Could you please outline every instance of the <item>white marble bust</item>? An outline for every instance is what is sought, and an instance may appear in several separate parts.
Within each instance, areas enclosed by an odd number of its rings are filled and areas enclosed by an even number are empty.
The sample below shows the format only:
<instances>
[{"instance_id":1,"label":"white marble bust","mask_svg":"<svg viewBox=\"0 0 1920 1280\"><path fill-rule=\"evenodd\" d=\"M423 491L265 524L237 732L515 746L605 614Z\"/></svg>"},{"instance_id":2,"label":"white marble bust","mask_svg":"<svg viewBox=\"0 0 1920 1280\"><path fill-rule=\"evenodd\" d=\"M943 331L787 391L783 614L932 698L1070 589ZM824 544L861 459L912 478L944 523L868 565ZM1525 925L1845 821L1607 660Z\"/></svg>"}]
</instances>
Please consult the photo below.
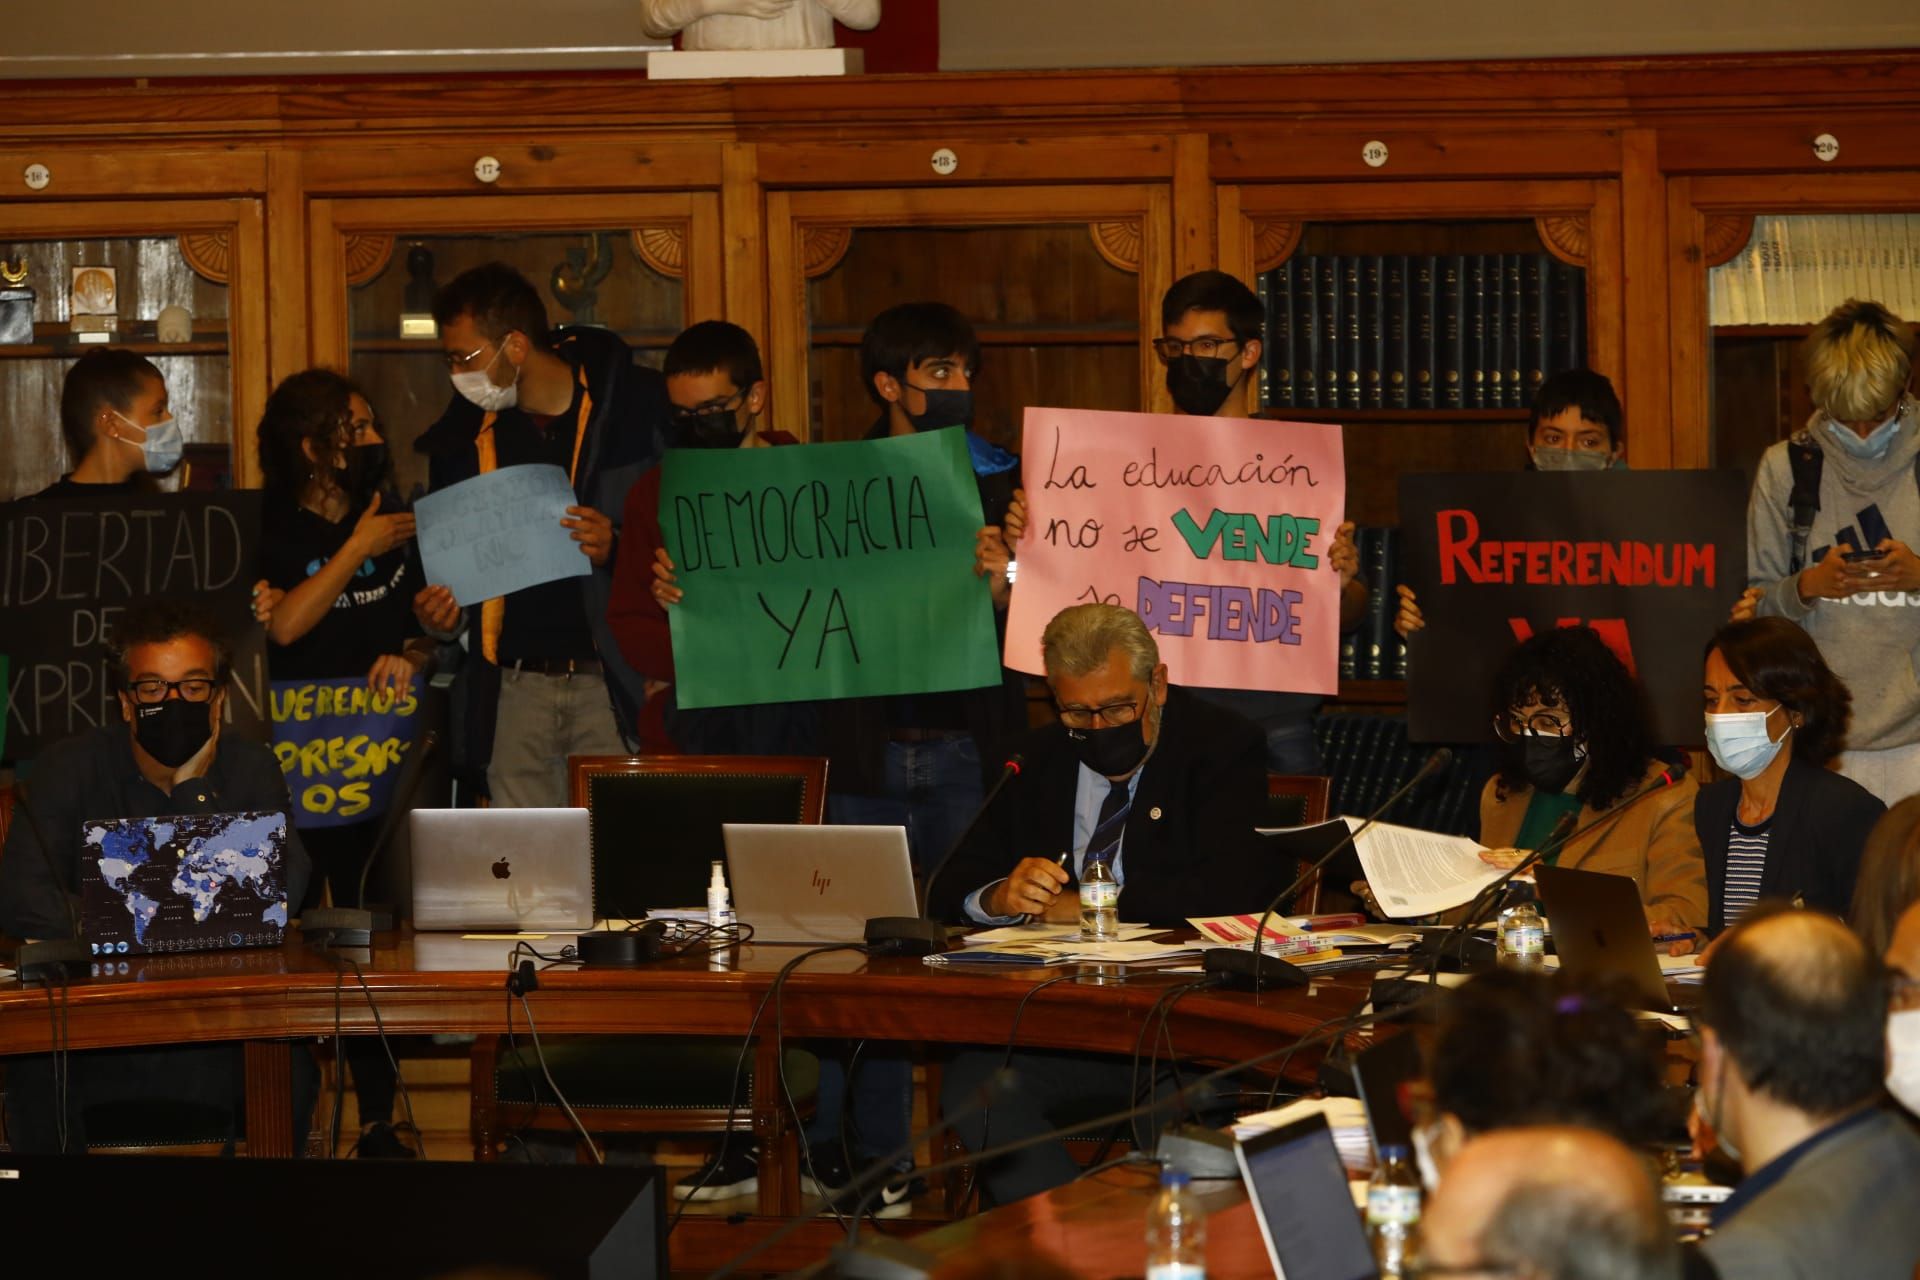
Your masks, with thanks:
<instances>
[{"instance_id":1,"label":"white marble bust","mask_svg":"<svg viewBox=\"0 0 1920 1280\"><path fill-rule=\"evenodd\" d=\"M836 19L852 29L869 30L879 24L882 0L639 0L642 29L650 38L665 39L680 33L685 50L758 50L821 49L835 47L833 26Z\"/></svg>"}]
</instances>

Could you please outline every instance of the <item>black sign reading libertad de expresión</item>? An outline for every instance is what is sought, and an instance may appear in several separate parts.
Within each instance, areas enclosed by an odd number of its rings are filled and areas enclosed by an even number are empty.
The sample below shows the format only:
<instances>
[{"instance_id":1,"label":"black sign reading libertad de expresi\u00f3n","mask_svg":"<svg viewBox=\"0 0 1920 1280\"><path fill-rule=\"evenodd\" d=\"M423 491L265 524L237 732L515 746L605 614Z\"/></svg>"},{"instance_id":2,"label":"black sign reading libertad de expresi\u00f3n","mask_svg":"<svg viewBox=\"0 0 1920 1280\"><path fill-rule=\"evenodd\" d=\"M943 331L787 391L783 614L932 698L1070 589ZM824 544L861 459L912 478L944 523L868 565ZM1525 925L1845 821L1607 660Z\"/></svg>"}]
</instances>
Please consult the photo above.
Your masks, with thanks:
<instances>
[{"instance_id":1,"label":"black sign reading libertad de expresi\u00f3n","mask_svg":"<svg viewBox=\"0 0 1920 1280\"><path fill-rule=\"evenodd\" d=\"M121 718L104 642L126 606L158 597L199 599L211 606L233 645L233 677L228 688L227 727L264 740L267 715L265 637L250 613L251 586L258 578L260 494L235 492L107 496L19 502L0 506L0 657L6 665L3 755L24 761L63 736Z\"/></svg>"},{"instance_id":2,"label":"black sign reading libertad de expresi\u00f3n","mask_svg":"<svg viewBox=\"0 0 1920 1280\"><path fill-rule=\"evenodd\" d=\"M1701 741L1702 647L1746 586L1745 481L1732 471L1611 471L1599 473L1432 474L1401 477L1400 505L1404 560L1401 576L1416 592L1426 624L1409 643L1409 734L1415 741L1466 742L1491 738L1490 687L1495 670L1517 642L1552 626L1589 625L1628 663L1646 689L1659 743L1691 746Z\"/></svg>"}]
</instances>

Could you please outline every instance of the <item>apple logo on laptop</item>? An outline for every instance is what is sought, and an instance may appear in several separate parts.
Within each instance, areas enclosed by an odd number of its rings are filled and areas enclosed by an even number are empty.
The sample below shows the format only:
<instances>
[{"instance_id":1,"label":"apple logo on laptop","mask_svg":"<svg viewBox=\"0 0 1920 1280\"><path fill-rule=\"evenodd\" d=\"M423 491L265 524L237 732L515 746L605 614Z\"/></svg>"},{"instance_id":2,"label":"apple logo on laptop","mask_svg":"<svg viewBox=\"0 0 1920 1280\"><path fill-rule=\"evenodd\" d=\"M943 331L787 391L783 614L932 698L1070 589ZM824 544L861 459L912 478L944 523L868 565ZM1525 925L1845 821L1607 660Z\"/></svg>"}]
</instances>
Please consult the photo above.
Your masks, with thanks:
<instances>
[{"instance_id":1,"label":"apple logo on laptop","mask_svg":"<svg viewBox=\"0 0 1920 1280\"><path fill-rule=\"evenodd\" d=\"M491 865L491 873L495 878L504 880L510 877L510 869L508 859L504 857Z\"/></svg>"}]
</instances>

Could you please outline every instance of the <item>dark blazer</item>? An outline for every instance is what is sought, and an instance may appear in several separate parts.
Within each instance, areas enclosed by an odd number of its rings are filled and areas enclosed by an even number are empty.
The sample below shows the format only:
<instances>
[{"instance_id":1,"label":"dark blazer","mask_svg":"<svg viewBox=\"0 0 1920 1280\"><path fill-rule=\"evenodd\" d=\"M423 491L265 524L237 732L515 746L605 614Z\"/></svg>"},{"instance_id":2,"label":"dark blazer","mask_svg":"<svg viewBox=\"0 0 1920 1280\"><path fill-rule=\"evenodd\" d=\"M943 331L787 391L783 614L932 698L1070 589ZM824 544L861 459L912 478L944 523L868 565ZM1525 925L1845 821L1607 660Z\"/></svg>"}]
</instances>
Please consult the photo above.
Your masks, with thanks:
<instances>
[{"instance_id":1,"label":"dark blazer","mask_svg":"<svg viewBox=\"0 0 1920 1280\"><path fill-rule=\"evenodd\" d=\"M1119 906L1120 919L1176 926L1188 917L1258 910L1279 886L1278 877L1293 869L1276 858L1261 858L1256 828L1266 797L1264 735L1245 718L1176 689L1170 691L1158 743L1139 780L1120 853L1124 881ZM938 918L964 922L963 903L973 891L1005 877L1023 856L1052 857L1071 848L1079 763L1063 726L1056 723L1023 735L1015 749L1024 756L1024 771L1007 785L937 880L928 909Z\"/></svg>"},{"instance_id":2,"label":"dark blazer","mask_svg":"<svg viewBox=\"0 0 1920 1280\"><path fill-rule=\"evenodd\" d=\"M1885 809L1884 803L1846 776L1793 759L1785 772L1772 822L1760 892L1762 898L1800 899L1805 905L1845 917L1849 910L1865 840ZM1725 929L1725 886L1728 843L1740 793L1740 779L1728 777L1700 788L1693 818L1707 867L1710 934Z\"/></svg>"}]
</instances>

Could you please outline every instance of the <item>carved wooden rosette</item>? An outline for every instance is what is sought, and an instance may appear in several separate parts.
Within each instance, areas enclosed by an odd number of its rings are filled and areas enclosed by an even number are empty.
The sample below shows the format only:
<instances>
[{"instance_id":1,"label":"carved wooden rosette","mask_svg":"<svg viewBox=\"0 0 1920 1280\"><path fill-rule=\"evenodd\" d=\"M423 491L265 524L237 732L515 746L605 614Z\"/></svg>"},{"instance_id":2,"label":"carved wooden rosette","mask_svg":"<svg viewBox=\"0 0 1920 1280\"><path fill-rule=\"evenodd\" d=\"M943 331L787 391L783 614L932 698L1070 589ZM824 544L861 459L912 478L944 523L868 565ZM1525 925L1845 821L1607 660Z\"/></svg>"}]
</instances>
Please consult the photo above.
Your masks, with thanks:
<instances>
[{"instance_id":1,"label":"carved wooden rosette","mask_svg":"<svg viewBox=\"0 0 1920 1280\"><path fill-rule=\"evenodd\" d=\"M852 227L843 225L806 224L801 229L800 254L804 277L808 279L818 278L832 271L844 257L851 245Z\"/></svg>"},{"instance_id":2,"label":"carved wooden rosette","mask_svg":"<svg viewBox=\"0 0 1920 1280\"><path fill-rule=\"evenodd\" d=\"M359 233L347 233L344 237L343 258L348 286L356 286L366 284L379 276L387 268L397 243L393 234Z\"/></svg>"},{"instance_id":3,"label":"carved wooden rosette","mask_svg":"<svg viewBox=\"0 0 1920 1280\"><path fill-rule=\"evenodd\" d=\"M1105 261L1117 268L1132 274L1139 274L1142 245L1142 220L1137 217L1093 222L1089 227L1095 247Z\"/></svg>"},{"instance_id":4,"label":"carved wooden rosette","mask_svg":"<svg viewBox=\"0 0 1920 1280\"><path fill-rule=\"evenodd\" d=\"M1287 260L1298 247L1304 230L1304 222L1300 220L1282 219L1255 219L1252 224L1255 269L1256 275L1271 270Z\"/></svg>"},{"instance_id":5,"label":"carved wooden rosette","mask_svg":"<svg viewBox=\"0 0 1920 1280\"><path fill-rule=\"evenodd\" d=\"M1729 262L1745 248L1751 237L1754 225L1754 215L1724 214L1711 214L1706 217L1703 244L1704 265L1709 269Z\"/></svg>"},{"instance_id":6,"label":"carved wooden rosette","mask_svg":"<svg viewBox=\"0 0 1920 1280\"><path fill-rule=\"evenodd\" d=\"M1589 265L1590 231L1588 215L1583 214L1552 214L1535 217L1536 231L1548 251L1556 258L1569 265L1583 268Z\"/></svg>"},{"instance_id":7,"label":"carved wooden rosette","mask_svg":"<svg viewBox=\"0 0 1920 1280\"><path fill-rule=\"evenodd\" d=\"M636 254L647 266L660 275L675 279L684 278L686 266L686 226L680 223L636 227L631 232L632 245Z\"/></svg>"},{"instance_id":8,"label":"carved wooden rosette","mask_svg":"<svg viewBox=\"0 0 1920 1280\"><path fill-rule=\"evenodd\" d=\"M232 254L231 235L227 230L186 233L178 238L179 250L188 267L204 279L216 284L229 284Z\"/></svg>"}]
</instances>

